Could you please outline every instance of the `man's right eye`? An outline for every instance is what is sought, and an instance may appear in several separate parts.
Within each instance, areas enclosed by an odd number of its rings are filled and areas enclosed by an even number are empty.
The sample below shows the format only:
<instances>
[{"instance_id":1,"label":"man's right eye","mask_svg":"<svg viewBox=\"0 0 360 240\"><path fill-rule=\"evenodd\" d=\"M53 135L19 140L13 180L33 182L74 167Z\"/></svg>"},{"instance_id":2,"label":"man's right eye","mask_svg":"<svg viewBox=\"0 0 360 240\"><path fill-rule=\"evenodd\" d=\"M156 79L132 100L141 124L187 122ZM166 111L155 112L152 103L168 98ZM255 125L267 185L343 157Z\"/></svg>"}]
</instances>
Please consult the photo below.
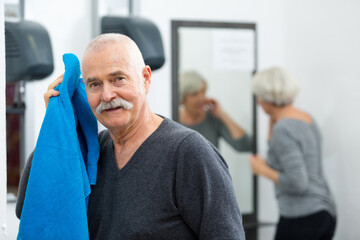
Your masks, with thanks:
<instances>
[{"instance_id":1,"label":"man's right eye","mask_svg":"<svg viewBox=\"0 0 360 240\"><path fill-rule=\"evenodd\" d=\"M95 88L99 86L99 84L95 82L94 82L90 84L90 88Z\"/></svg>"}]
</instances>

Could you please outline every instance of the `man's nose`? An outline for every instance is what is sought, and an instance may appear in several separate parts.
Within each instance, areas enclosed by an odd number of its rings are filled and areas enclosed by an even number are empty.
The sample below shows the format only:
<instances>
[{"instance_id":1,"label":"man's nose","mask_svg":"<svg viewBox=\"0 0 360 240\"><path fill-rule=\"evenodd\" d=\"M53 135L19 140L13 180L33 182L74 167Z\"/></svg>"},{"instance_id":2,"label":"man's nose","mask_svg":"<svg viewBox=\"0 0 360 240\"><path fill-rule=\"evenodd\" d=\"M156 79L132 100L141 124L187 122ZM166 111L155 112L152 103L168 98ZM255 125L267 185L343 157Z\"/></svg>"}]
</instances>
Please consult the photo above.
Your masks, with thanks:
<instances>
[{"instance_id":1,"label":"man's nose","mask_svg":"<svg viewBox=\"0 0 360 240\"><path fill-rule=\"evenodd\" d=\"M115 96L117 96L115 91L114 86L113 86L110 84L104 84L102 93L101 97L101 101L106 102L108 102L115 98L117 97Z\"/></svg>"}]
</instances>

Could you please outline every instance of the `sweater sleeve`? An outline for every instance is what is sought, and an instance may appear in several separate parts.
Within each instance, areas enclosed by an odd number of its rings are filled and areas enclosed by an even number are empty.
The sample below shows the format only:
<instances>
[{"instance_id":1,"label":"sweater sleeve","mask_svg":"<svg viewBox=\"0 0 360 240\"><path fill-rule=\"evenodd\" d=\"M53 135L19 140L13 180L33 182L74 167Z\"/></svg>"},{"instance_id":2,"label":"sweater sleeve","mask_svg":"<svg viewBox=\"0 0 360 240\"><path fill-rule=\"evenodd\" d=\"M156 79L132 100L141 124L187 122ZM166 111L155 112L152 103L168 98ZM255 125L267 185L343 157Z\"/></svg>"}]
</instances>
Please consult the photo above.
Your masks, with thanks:
<instances>
[{"instance_id":1,"label":"sweater sleeve","mask_svg":"<svg viewBox=\"0 0 360 240\"><path fill-rule=\"evenodd\" d=\"M232 137L225 125L222 125L221 128L220 133L221 131L221 135L225 140L228 144L229 144L236 150L240 152L252 151L253 146L251 137L245 133L241 138L237 139L232 138Z\"/></svg>"},{"instance_id":2,"label":"sweater sleeve","mask_svg":"<svg viewBox=\"0 0 360 240\"><path fill-rule=\"evenodd\" d=\"M179 211L183 219L194 232L199 239L245 239L242 223L242 217L238 207L230 175L225 161L216 149L198 134L194 133L187 137L178 148L178 156L176 184L176 199Z\"/></svg>"},{"instance_id":3,"label":"sweater sleeve","mask_svg":"<svg viewBox=\"0 0 360 240\"><path fill-rule=\"evenodd\" d=\"M230 132L224 123L218 119L217 119L219 131L219 134L224 138L226 142L230 145L236 150L240 152L248 151L252 151L253 146L251 137L245 133L241 138L237 139L235 139L232 137Z\"/></svg>"},{"instance_id":4,"label":"sweater sleeve","mask_svg":"<svg viewBox=\"0 0 360 240\"><path fill-rule=\"evenodd\" d=\"M273 149L280 162L282 169L278 178L278 185L279 189L292 194L301 194L307 189L309 182L308 178L308 174L305 163L304 157L299 143L295 138L291 136L290 132L283 128L274 131L273 139L272 143Z\"/></svg>"},{"instance_id":5,"label":"sweater sleeve","mask_svg":"<svg viewBox=\"0 0 360 240\"><path fill-rule=\"evenodd\" d=\"M24 169L21 175L18 191L17 201L16 204L16 216L20 219L23 206L25 197L26 190L30 172L33 156L34 152L32 152L29 157L27 161Z\"/></svg>"}]
</instances>

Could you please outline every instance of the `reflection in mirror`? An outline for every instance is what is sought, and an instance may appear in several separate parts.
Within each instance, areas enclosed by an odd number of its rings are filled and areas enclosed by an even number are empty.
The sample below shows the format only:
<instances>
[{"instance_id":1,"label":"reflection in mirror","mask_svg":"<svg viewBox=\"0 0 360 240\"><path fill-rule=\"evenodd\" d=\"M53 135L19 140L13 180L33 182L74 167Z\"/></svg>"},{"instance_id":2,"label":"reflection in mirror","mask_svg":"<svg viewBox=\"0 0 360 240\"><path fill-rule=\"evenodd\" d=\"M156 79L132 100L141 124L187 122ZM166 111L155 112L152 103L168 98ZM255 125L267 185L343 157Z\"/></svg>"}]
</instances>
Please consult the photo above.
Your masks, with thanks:
<instances>
[{"instance_id":1,"label":"reflection in mirror","mask_svg":"<svg viewBox=\"0 0 360 240\"><path fill-rule=\"evenodd\" d=\"M220 103L217 99L207 97L206 92L207 94L208 85L207 81L195 71L189 71L185 72L181 72L179 76L179 93L180 99L179 118L179 122L188 127L199 132L219 149L219 141L221 137L236 151L251 151L252 147L252 141L243 128L232 119L231 116L224 111Z\"/></svg>"},{"instance_id":2,"label":"reflection in mirror","mask_svg":"<svg viewBox=\"0 0 360 240\"><path fill-rule=\"evenodd\" d=\"M249 167L248 158L251 153L255 151L255 120L254 101L250 86L252 74L255 70L255 24L226 24L207 22L196 22L172 21L173 41L173 118L184 125L199 132L218 148L228 163L238 201L239 206L244 216L256 217L255 190L254 178Z\"/></svg>"}]
</instances>

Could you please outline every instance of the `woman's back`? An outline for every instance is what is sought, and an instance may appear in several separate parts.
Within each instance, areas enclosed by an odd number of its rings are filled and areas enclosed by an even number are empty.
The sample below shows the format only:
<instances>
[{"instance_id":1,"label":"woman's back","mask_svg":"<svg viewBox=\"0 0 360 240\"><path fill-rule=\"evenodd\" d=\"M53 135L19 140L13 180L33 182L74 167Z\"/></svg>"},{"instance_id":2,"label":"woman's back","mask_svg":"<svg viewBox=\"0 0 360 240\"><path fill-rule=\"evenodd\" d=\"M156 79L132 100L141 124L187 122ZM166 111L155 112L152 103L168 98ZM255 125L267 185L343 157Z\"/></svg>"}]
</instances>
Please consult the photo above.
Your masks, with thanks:
<instances>
[{"instance_id":1,"label":"woman's back","mask_svg":"<svg viewBox=\"0 0 360 240\"><path fill-rule=\"evenodd\" d=\"M278 199L280 213L282 216L295 217L305 216L322 210L326 210L333 215L335 215L335 204L328 187L322 170L321 135L316 122L312 119L308 122L293 118L283 118L274 125L272 138L269 142L269 148L267 161L268 165L280 173L276 187L276 195Z\"/></svg>"}]
</instances>

